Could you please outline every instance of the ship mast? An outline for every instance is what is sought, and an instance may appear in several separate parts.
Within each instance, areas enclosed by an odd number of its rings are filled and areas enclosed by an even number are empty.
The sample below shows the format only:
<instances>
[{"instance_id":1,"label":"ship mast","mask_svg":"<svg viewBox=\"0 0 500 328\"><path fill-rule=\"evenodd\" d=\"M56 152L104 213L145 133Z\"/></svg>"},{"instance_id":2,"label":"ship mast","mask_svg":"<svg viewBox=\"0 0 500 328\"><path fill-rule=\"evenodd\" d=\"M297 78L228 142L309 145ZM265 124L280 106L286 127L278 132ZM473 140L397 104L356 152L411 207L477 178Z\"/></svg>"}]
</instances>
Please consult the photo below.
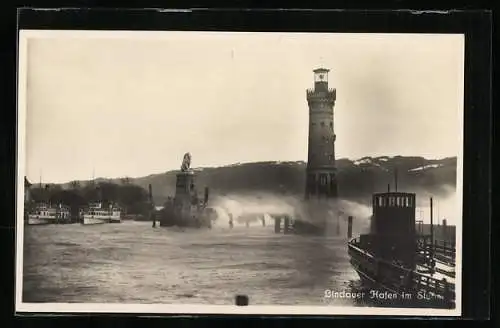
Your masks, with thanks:
<instances>
[{"instance_id":1,"label":"ship mast","mask_svg":"<svg viewBox=\"0 0 500 328\"><path fill-rule=\"evenodd\" d=\"M396 167L394 171L395 187L395 192L397 192L398 186L398 171Z\"/></svg>"},{"instance_id":2,"label":"ship mast","mask_svg":"<svg viewBox=\"0 0 500 328\"><path fill-rule=\"evenodd\" d=\"M431 243L432 257L434 256L434 237L433 220L433 199L434 198L430 197L430 231Z\"/></svg>"},{"instance_id":3,"label":"ship mast","mask_svg":"<svg viewBox=\"0 0 500 328\"><path fill-rule=\"evenodd\" d=\"M154 229L156 226L156 219L155 214L156 214L155 210L155 206L153 201L152 190L152 184L149 184L148 187L148 194L150 209L150 214L149 212L150 218L153 221L152 226Z\"/></svg>"}]
</instances>

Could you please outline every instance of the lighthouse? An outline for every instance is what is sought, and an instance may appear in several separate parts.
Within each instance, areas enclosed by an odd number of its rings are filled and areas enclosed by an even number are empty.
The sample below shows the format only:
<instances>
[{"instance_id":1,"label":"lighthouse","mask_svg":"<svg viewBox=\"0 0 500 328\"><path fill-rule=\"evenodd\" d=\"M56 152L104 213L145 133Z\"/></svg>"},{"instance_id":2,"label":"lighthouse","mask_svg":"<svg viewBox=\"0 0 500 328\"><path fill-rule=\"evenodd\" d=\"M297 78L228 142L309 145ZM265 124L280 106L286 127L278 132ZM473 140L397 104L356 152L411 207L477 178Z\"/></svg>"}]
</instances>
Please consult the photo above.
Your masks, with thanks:
<instances>
[{"instance_id":1,"label":"lighthouse","mask_svg":"<svg viewBox=\"0 0 500 328\"><path fill-rule=\"evenodd\" d=\"M307 90L307 101L309 109L309 127L308 150L308 159L306 173L306 183L305 198L310 199L314 198L319 199L332 199L338 196L336 171L335 162L335 146L336 136L334 130L334 108L336 97L336 89L328 87L328 77L329 69L322 68L314 69L314 88Z\"/></svg>"}]
</instances>

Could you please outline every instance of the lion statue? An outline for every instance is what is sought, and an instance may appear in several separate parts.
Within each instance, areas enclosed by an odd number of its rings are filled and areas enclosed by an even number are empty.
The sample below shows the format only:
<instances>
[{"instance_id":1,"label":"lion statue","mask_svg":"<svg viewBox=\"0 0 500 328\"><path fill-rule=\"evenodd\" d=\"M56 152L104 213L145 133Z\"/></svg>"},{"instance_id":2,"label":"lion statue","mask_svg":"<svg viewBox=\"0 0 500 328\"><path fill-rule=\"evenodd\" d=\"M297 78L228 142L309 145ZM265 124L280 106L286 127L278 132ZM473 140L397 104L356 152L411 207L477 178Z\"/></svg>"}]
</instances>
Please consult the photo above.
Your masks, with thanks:
<instances>
[{"instance_id":1,"label":"lion statue","mask_svg":"<svg viewBox=\"0 0 500 328\"><path fill-rule=\"evenodd\" d=\"M184 172L188 171L190 169L191 161L191 156L189 152L184 155L183 160L181 167L181 171Z\"/></svg>"}]
</instances>

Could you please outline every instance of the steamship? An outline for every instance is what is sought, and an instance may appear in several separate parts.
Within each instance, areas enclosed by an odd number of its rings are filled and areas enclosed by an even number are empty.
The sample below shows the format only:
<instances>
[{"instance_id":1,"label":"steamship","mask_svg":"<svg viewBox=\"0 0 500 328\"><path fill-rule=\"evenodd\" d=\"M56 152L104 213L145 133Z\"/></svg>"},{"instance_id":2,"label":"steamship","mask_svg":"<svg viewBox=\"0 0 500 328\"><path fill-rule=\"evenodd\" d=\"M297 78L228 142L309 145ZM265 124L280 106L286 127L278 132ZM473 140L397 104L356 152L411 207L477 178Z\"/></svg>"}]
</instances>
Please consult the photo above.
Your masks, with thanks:
<instances>
[{"instance_id":1,"label":"steamship","mask_svg":"<svg viewBox=\"0 0 500 328\"><path fill-rule=\"evenodd\" d=\"M445 244L438 244L433 234L432 209L432 198L430 199L431 209L431 217L430 234L417 233L415 216L416 208L416 193L392 192L374 194L372 198L372 212L370 232L348 240L348 252L351 264L357 272L361 280L363 288L392 294L392 299L401 302L411 299L407 305L415 307L422 307L455 308L455 247L453 242L450 247Z\"/></svg>"},{"instance_id":2,"label":"steamship","mask_svg":"<svg viewBox=\"0 0 500 328\"><path fill-rule=\"evenodd\" d=\"M113 204L109 204L109 208L105 208L101 202L94 203L90 203L89 206L82 211L82 219L81 223L85 225L97 224L110 223L121 223L121 210L117 206L113 206Z\"/></svg>"},{"instance_id":3,"label":"steamship","mask_svg":"<svg viewBox=\"0 0 500 328\"><path fill-rule=\"evenodd\" d=\"M69 207L64 205L60 204L56 207L49 204L43 203L38 203L32 210L28 212L26 224L31 225L59 224L72 223L71 220L70 211Z\"/></svg>"}]
</instances>

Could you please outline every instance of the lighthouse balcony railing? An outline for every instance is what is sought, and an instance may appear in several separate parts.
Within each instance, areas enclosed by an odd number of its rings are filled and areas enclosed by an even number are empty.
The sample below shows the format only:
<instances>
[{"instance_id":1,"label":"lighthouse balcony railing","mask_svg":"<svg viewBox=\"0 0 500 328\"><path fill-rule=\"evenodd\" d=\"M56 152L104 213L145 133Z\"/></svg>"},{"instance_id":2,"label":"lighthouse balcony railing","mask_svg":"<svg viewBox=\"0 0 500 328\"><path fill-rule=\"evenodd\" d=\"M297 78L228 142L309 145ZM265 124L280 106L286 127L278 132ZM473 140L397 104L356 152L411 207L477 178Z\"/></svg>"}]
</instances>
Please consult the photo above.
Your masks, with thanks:
<instances>
[{"instance_id":1,"label":"lighthouse balcony railing","mask_svg":"<svg viewBox=\"0 0 500 328\"><path fill-rule=\"evenodd\" d=\"M328 88L327 90L320 90L311 88L306 90L307 95L308 99L310 97L322 97L326 95L330 95L334 97L335 99L336 95L336 89L332 88Z\"/></svg>"}]
</instances>

